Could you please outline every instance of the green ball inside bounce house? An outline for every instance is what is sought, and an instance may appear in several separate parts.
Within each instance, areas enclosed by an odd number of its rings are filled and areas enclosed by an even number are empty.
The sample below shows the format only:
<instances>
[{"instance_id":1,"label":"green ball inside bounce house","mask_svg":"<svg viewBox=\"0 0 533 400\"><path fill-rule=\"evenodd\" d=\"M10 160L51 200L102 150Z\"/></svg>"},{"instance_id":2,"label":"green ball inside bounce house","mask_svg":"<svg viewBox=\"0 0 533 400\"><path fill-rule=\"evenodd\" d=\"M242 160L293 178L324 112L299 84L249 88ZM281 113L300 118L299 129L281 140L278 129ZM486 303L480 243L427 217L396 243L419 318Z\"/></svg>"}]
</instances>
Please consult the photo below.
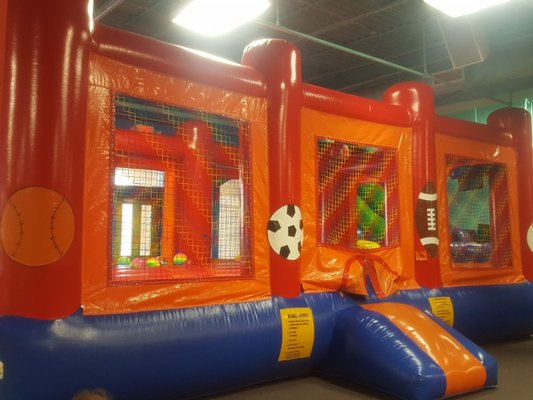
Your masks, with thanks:
<instances>
[{"instance_id":1,"label":"green ball inside bounce house","mask_svg":"<svg viewBox=\"0 0 533 400\"><path fill-rule=\"evenodd\" d=\"M159 260L157 258L153 257L152 257L148 259L147 258L146 265L148 267L159 267L161 265Z\"/></svg>"},{"instance_id":2,"label":"green ball inside bounce house","mask_svg":"<svg viewBox=\"0 0 533 400\"><path fill-rule=\"evenodd\" d=\"M183 253L182 254L181 252L174 255L173 260L174 265L183 265L185 264L187 260L187 256Z\"/></svg>"},{"instance_id":3,"label":"green ball inside bounce house","mask_svg":"<svg viewBox=\"0 0 533 400\"><path fill-rule=\"evenodd\" d=\"M122 257L118 257L116 261L116 265L129 266L131 266L131 260L129 257L125 256L120 256Z\"/></svg>"}]
</instances>

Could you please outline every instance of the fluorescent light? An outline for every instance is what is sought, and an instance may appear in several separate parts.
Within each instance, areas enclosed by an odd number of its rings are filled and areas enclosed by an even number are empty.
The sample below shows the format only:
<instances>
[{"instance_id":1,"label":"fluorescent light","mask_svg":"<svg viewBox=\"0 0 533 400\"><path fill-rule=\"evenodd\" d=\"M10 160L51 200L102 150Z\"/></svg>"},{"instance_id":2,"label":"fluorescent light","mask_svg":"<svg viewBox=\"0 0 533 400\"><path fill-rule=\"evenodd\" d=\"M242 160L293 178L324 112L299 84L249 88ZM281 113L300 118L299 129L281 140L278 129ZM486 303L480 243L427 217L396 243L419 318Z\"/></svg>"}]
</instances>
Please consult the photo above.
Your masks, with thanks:
<instances>
[{"instance_id":1,"label":"fluorescent light","mask_svg":"<svg viewBox=\"0 0 533 400\"><path fill-rule=\"evenodd\" d=\"M464 15L473 13L508 1L509 0L424 0L424 2L452 17L458 17Z\"/></svg>"},{"instance_id":2,"label":"fluorescent light","mask_svg":"<svg viewBox=\"0 0 533 400\"><path fill-rule=\"evenodd\" d=\"M269 0L193 0L171 21L190 30L209 36L213 36L222 34L232 30L248 21L252 20L266 10L270 5Z\"/></svg>"}]
</instances>

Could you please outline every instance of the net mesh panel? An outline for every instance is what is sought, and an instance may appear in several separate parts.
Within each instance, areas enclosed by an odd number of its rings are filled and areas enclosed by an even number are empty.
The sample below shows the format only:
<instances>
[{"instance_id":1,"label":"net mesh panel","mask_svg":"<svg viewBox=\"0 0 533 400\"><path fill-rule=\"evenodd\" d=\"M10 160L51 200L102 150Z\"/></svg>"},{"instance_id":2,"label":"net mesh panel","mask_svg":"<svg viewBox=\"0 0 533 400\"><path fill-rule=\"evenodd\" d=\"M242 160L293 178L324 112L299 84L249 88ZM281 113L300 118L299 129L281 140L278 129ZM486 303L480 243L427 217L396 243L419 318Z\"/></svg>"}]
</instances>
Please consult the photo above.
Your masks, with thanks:
<instances>
[{"instance_id":1,"label":"net mesh panel","mask_svg":"<svg viewBox=\"0 0 533 400\"><path fill-rule=\"evenodd\" d=\"M120 95L115 96L111 187L113 195L112 204L110 281L114 284L125 284L139 282L184 281L230 279L253 276L253 269L250 252L251 220L249 207L250 187L250 141L248 124L242 121Z\"/></svg>"},{"instance_id":2,"label":"net mesh panel","mask_svg":"<svg viewBox=\"0 0 533 400\"><path fill-rule=\"evenodd\" d=\"M509 197L505 164L491 163L450 155L446 158L447 170L447 196L449 213L450 239L452 262L461 267L504 267L511 266L512 259L511 244L511 232L508 203Z\"/></svg>"},{"instance_id":3,"label":"net mesh panel","mask_svg":"<svg viewBox=\"0 0 533 400\"><path fill-rule=\"evenodd\" d=\"M320 240L321 244L336 245L348 248L371 248L399 244L398 207L398 184L396 166L396 150L360 145L332 139L318 138L317 143L318 199L318 216L320 223Z\"/></svg>"}]
</instances>

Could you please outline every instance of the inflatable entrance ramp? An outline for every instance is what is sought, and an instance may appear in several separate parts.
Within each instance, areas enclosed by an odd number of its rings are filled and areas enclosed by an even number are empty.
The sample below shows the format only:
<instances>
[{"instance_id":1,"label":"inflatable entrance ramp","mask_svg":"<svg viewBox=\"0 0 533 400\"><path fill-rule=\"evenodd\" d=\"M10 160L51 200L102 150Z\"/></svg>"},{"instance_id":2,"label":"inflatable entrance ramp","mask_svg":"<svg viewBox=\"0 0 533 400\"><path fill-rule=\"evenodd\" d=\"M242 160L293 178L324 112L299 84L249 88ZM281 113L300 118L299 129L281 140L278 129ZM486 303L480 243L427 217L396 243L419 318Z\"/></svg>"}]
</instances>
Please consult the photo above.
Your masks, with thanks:
<instances>
[{"instance_id":1,"label":"inflatable entrance ramp","mask_svg":"<svg viewBox=\"0 0 533 400\"><path fill-rule=\"evenodd\" d=\"M404 304L394 303L378 303L351 307L339 313L331 350L322 368L322 372L366 385L400 398L415 400L440 399L495 386L497 382L497 368L495 360L480 348L453 329L416 308Z\"/></svg>"}]
</instances>

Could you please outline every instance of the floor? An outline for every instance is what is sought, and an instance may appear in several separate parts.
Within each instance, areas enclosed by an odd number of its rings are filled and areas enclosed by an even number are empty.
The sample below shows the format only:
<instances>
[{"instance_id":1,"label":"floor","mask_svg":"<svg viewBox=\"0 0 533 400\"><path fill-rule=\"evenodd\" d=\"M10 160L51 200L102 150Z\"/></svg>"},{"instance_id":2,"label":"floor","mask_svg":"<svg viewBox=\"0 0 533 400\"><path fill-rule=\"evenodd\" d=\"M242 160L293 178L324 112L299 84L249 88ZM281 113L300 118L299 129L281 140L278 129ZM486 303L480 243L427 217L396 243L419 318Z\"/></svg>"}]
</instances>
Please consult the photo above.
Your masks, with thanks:
<instances>
[{"instance_id":1,"label":"floor","mask_svg":"<svg viewBox=\"0 0 533 400\"><path fill-rule=\"evenodd\" d=\"M372 399L389 400L393 398L369 390L360 386L319 377L312 376L303 378L287 380L253 387L232 393L208 398L212 400L296 400L300 399L311 400L353 400ZM498 388L486 390L458 397L463 400L533 400L533 336L528 340L482 346L497 359L499 367L498 377L499 381Z\"/></svg>"}]
</instances>

